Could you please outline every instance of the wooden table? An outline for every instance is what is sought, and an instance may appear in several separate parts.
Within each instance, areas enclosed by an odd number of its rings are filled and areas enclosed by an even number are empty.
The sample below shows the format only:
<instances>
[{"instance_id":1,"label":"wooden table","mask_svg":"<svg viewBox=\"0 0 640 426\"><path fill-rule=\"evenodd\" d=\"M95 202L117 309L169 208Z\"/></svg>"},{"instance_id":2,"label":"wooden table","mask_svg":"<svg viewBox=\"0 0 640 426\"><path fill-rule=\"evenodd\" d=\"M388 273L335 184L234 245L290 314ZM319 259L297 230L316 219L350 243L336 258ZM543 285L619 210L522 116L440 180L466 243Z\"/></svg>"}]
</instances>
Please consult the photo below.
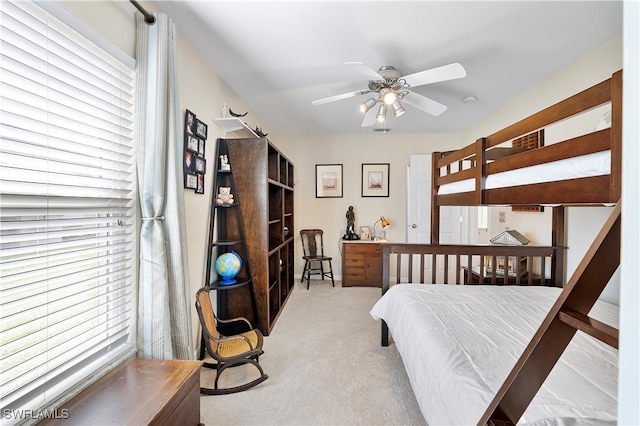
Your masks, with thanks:
<instances>
[{"instance_id":1,"label":"wooden table","mask_svg":"<svg viewBox=\"0 0 640 426\"><path fill-rule=\"evenodd\" d=\"M57 411L67 410L68 418L54 420L45 424L62 426L77 425L176 425L195 426L200 424L200 369L203 362L195 361L134 359L119 367L82 392Z\"/></svg>"}]
</instances>

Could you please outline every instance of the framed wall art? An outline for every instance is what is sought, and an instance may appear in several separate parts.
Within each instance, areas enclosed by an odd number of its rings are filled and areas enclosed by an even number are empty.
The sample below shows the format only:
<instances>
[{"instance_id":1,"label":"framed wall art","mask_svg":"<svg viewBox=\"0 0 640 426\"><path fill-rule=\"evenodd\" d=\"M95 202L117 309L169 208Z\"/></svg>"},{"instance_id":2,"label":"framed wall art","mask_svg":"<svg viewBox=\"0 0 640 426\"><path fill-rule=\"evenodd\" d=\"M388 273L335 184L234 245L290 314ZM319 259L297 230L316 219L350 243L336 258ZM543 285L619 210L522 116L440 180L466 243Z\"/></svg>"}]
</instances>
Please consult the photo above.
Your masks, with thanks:
<instances>
[{"instance_id":1,"label":"framed wall art","mask_svg":"<svg viewBox=\"0 0 640 426\"><path fill-rule=\"evenodd\" d=\"M196 118L196 122L195 133L198 137L206 140L207 136L208 126L203 122Z\"/></svg>"},{"instance_id":2,"label":"framed wall art","mask_svg":"<svg viewBox=\"0 0 640 426\"><path fill-rule=\"evenodd\" d=\"M361 193L362 197L389 197L389 173L390 163L362 163L362 191Z\"/></svg>"},{"instance_id":3,"label":"framed wall art","mask_svg":"<svg viewBox=\"0 0 640 426\"><path fill-rule=\"evenodd\" d=\"M194 136L188 134L186 135L187 143L186 149L192 152L197 153L198 153L199 145L199 140Z\"/></svg>"},{"instance_id":4,"label":"framed wall art","mask_svg":"<svg viewBox=\"0 0 640 426\"><path fill-rule=\"evenodd\" d=\"M195 127L196 117L194 113L187 109L186 108L185 117L185 134L190 135L195 135Z\"/></svg>"},{"instance_id":5,"label":"framed wall art","mask_svg":"<svg viewBox=\"0 0 640 426\"><path fill-rule=\"evenodd\" d=\"M184 178L184 189L192 189L199 194L204 194L204 178L206 171L206 161L204 157L205 151L205 143L207 136L207 125L198 119L192 111L185 109L184 136L184 164L183 168Z\"/></svg>"},{"instance_id":6,"label":"framed wall art","mask_svg":"<svg viewBox=\"0 0 640 426\"><path fill-rule=\"evenodd\" d=\"M206 161L205 159L198 156L195 156L195 171L198 173L202 173L202 174L206 173Z\"/></svg>"},{"instance_id":7,"label":"framed wall art","mask_svg":"<svg viewBox=\"0 0 640 426\"><path fill-rule=\"evenodd\" d=\"M316 166L316 198L342 198L343 194L343 168L342 164L321 164Z\"/></svg>"}]
</instances>

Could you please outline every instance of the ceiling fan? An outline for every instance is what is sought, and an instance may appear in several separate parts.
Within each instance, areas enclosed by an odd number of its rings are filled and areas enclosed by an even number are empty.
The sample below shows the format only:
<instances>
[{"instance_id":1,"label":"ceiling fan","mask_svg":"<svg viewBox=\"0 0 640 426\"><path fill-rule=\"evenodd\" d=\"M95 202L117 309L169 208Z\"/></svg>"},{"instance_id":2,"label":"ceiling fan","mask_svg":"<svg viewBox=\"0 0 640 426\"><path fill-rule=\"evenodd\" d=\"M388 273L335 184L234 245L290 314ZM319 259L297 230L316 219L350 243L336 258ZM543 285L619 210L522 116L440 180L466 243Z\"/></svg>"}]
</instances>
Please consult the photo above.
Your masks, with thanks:
<instances>
[{"instance_id":1,"label":"ceiling fan","mask_svg":"<svg viewBox=\"0 0 640 426\"><path fill-rule=\"evenodd\" d=\"M367 89L359 90L332 96L312 101L312 105L319 105L370 93L374 93L374 96L360 104L360 109L365 115L362 124L362 128L374 125L376 121L385 122L387 118L387 112L389 108L393 109L394 116L398 117L405 113L405 109L400 101L426 112L434 116L442 114L448 107L432 99L411 91L411 88L423 85L466 77L466 71L459 62L403 76L393 66L387 65L381 66L377 72L362 62L349 62L345 64L354 68L361 74L369 78ZM374 107L379 104L377 111Z\"/></svg>"}]
</instances>

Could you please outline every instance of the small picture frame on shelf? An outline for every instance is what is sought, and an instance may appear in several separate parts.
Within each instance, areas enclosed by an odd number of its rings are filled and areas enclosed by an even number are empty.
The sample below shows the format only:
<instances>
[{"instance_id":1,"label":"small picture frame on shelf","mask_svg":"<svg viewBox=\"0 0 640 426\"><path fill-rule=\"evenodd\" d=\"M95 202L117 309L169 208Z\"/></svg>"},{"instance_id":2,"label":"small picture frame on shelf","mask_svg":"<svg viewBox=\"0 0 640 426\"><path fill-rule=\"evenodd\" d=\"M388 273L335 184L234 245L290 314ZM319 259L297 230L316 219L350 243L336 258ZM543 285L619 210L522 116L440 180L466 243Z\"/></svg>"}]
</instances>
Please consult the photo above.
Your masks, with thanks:
<instances>
[{"instance_id":1,"label":"small picture frame on shelf","mask_svg":"<svg viewBox=\"0 0 640 426\"><path fill-rule=\"evenodd\" d=\"M206 161L205 159L198 156L194 156L195 160L195 172L204 174L205 172L206 174Z\"/></svg>"},{"instance_id":2,"label":"small picture frame on shelf","mask_svg":"<svg viewBox=\"0 0 640 426\"><path fill-rule=\"evenodd\" d=\"M206 140L207 138L208 127L205 123L198 119L196 119L195 135L201 138Z\"/></svg>"},{"instance_id":3,"label":"small picture frame on shelf","mask_svg":"<svg viewBox=\"0 0 640 426\"><path fill-rule=\"evenodd\" d=\"M197 184L198 178L196 174L190 173L186 173L185 176L185 188L190 189L196 190L197 188Z\"/></svg>"},{"instance_id":4,"label":"small picture frame on shelf","mask_svg":"<svg viewBox=\"0 0 640 426\"><path fill-rule=\"evenodd\" d=\"M197 173L197 180L196 185L195 192L199 194L204 194L205 192L204 174L200 173Z\"/></svg>"},{"instance_id":5,"label":"small picture frame on shelf","mask_svg":"<svg viewBox=\"0 0 640 426\"><path fill-rule=\"evenodd\" d=\"M389 197L389 171L390 163L368 163L370 164L362 163L362 188L361 197Z\"/></svg>"},{"instance_id":6,"label":"small picture frame on shelf","mask_svg":"<svg viewBox=\"0 0 640 426\"><path fill-rule=\"evenodd\" d=\"M320 164L316 166L316 198L343 198L343 193L342 164Z\"/></svg>"},{"instance_id":7,"label":"small picture frame on shelf","mask_svg":"<svg viewBox=\"0 0 640 426\"><path fill-rule=\"evenodd\" d=\"M359 231L360 239L363 240L371 240L371 231L369 226L361 226L359 227Z\"/></svg>"}]
</instances>

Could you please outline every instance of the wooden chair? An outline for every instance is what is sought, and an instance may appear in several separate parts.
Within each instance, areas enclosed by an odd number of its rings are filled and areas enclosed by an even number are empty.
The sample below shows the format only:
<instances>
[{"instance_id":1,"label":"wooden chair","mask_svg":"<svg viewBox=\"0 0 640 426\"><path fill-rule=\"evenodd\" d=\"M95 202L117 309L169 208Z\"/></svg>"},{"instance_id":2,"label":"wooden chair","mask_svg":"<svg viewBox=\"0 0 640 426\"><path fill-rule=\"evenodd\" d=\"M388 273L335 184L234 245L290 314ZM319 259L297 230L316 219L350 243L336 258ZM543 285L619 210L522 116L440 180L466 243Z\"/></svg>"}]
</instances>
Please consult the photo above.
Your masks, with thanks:
<instances>
[{"instance_id":1,"label":"wooden chair","mask_svg":"<svg viewBox=\"0 0 640 426\"><path fill-rule=\"evenodd\" d=\"M323 231L320 229L301 229L300 233L303 249L303 257L305 264L301 280L302 283L306 276L307 282L307 289L309 289L310 276L313 274L321 275L323 281L326 277L331 278L332 286L335 287L335 285L332 268L332 257L324 256L323 243ZM328 271L325 272L324 266L324 262L328 262Z\"/></svg>"},{"instance_id":2,"label":"wooden chair","mask_svg":"<svg viewBox=\"0 0 640 426\"><path fill-rule=\"evenodd\" d=\"M264 353L262 349L263 341L263 334L257 329L253 329L249 321L244 318L238 318L227 320L217 319L213 310L208 287L204 287L197 292L195 305L201 323L205 346L208 354L217 363L203 363L204 367L217 369L214 389L200 387L201 394L216 395L233 393L246 390L264 381L268 378L259 364L259 356ZM248 383L234 387L220 389L217 384L221 375L226 368L243 364L252 364L260 371L260 377ZM230 327L243 329L247 331L232 336L222 336L218 330L218 324L223 324Z\"/></svg>"}]
</instances>

